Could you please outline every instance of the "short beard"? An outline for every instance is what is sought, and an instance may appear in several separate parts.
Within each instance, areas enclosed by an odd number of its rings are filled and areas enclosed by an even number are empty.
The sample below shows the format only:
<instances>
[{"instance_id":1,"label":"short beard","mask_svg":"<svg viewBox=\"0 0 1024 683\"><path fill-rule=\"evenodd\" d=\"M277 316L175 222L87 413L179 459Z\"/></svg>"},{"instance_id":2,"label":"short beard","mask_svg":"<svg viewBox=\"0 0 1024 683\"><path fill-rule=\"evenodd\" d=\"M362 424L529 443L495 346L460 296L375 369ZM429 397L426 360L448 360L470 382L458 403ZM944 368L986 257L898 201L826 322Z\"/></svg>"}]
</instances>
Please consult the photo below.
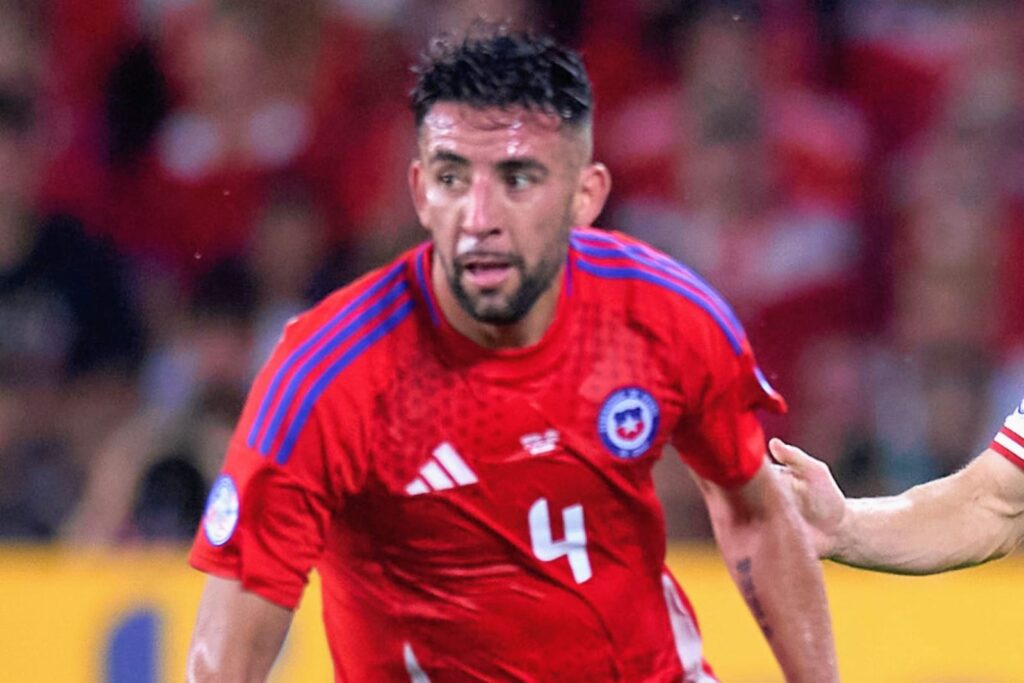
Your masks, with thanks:
<instances>
[{"instance_id":1,"label":"short beard","mask_svg":"<svg viewBox=\"0 0 1024 683\"><path fill-rule=\"evenodd\" d=\"M513 325L523 319L540 297L552 284L559 270L564 256L560 255L555 257L542 259L532 271L527 271L524 263L520 257L510 258L510 265L520 273L520 286L503 305L496 306L487 304L480 298L474 298L463 288L461 280L465 270L457 261L448 272L449 285L456 299L465 312L478 322L499 326Z\"/></svg>"}]
</instances>

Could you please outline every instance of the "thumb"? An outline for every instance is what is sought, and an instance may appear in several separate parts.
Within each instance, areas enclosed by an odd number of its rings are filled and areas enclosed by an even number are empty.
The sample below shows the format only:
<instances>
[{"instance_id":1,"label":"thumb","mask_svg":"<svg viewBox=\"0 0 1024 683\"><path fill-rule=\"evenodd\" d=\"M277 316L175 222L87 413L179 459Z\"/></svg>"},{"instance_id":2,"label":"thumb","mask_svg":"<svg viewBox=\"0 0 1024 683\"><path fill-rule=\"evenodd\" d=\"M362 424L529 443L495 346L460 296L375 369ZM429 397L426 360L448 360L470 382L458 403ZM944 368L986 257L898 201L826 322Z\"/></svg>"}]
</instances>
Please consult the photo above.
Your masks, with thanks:
<instances>
[{"instance_id":1,"label":"thumb","mask_svg":"<svg viewBox=\"0 0 1024 683\"><path fill-rule=\"evenodd\" d=\"M769 442L769 449L773 457L780 463L799 472L804 471L816 461L813 458L801 449L786 443L780 439L773 437Z\"/></svg>"}]
</instances>

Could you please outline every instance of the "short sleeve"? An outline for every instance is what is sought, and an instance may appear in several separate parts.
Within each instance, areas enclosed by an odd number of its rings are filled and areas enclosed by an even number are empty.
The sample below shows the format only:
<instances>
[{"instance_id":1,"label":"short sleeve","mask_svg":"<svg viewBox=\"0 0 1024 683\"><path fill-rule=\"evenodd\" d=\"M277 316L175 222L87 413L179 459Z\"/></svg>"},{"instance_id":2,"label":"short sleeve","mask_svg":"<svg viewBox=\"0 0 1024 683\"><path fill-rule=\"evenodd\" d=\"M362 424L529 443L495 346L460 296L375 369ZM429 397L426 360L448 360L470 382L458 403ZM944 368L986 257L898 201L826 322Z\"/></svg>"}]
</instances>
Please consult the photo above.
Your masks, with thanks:
<instances>
[{"instance_id":1,"label":"short sleeve","mask_svg":"<svg viewBox=\"0 0 1024 683\"><path fill-rule=\"evenodd\" d=\"M682 351L680 380L685 401L684 413L672 437L673 444L685 462L701 477L728 488L743 485L755 475L762 465L767 451L763 429L755 412L760 409L783 414L786 410L785 401L770 385L759 368L745 335L737 322L728 327L709 317L700 316L686 329L685 336L690 342Z\"/></svg>"},{"instance_id":2,"label":"short sleeve","mask_svg":"<svg viewBox=\"0 0 1024 683\"><path fill-rule=\"evenodd\" d=\"M353 410L330 410L324 402L342 400L335 394L325 394L310 404L309 381L303 378L302 322L291 327L254 383L228 449L222 471L211 488L204 515L195 537L189 559L191 566L210 574L239 580L244 588L290 610L298 605L310 572L322 555L332 517L340 510L346 497L359 491L365 471L355 454L359 452ZM345 424L338 424L337 414L346 415Z\"/></svg>"},{"instance_id":3,"label":"short sleeve","mask_svg":"<svg viewBox=\"0 0 1024 683\"><path fill-rule=\"evenodd\" d=\"M1024 469L1024 398L1015 411L1006 418L1002 427L992 440L990 448L997 452L1022 469Z\"/></svg>"}]
</instances>

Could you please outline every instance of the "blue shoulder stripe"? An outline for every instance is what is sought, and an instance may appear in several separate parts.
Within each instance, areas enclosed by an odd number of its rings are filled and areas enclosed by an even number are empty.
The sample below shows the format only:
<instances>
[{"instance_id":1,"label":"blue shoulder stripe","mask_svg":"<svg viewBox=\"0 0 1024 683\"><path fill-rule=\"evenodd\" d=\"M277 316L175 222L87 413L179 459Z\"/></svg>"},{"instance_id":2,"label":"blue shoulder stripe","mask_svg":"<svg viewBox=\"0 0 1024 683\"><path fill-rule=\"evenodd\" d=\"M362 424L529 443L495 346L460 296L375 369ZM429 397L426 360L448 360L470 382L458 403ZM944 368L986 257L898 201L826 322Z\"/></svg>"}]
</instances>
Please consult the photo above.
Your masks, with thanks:
<instances>
[{"instance_id":1,"label":"blue shoulder stripe","mask_svg":"<svg viewBox=\"0 0 1024 683\"><path fill-rule=\"evenodd\" d=\"M702 295L708 299L711 305L720 312L716 317L727 321L728 334L739 339L746 337L743 326L730 306L715 289L690 269L672 258L644 245L624 243L611 235L593 232L573 231L572 244L580 253L596 257L625 258L654 269L666 275L677 278L687 285L694 287ZM609 245L605 248L587 244L584 239L589 239Z\"/></svg>"},{"instance_id":2,"label":"blue shoulder stripe","mask_svg":"<svg viewBox=\"0 0 1024 683\"><path fill-rule=\"evenodd\" d=\"M374 343L386 335L407 317L414 307L413 300L408 298L405 302L369 329L318 378L303 399L297 412L290 425L275 460L280 464L285 464L289 458L310 413L319 397L335 378L340 373Z\"/></svg>"},{"instance_id":3,"label":"blue shoulder stripe","mask_svg":"<svg viewBox=\"0 0 1024 683\"><path fill-rule=\"evenodd\" d=\"M426 251L426 246L420 248L419 252L415 256L415 271L418 284L421 290L421 294L426 304L431 320L435 327L440 324L440 318L433 301L431 292L428 288L428 284L425 277L424 262L427 258Z\"/></svg>"},{"instance_id":4,"label":"blue shoulder stripe","mask_svg":"<svg viewBox=\"0 0 1024 683\"><path fill-rule=\"evenodd\" d=\"M738 355L742 354L742 345L722 318L706 300L667 278L656 275L639 268L606 266L590 262L582 257L578 260L578 267L585 272L608 279L634 279L652 283L663 287L693 302L705 311L718 325L723 331L733 351Z\"/></svg>"},{"instance_id":5,"label":"blue shoulder stripe","mask_svg":"<svg viewBox=\"0 0 1024 683\"><path fill-rule=\"evenodd\" d=\"M269 412L277 402L276 398L281 385L296 364L310 351L336 330L350 315L367 301L396 280L404 269L404 263L399 263L385 273L370 287L336 314L331 319L291 353L275 374L268 389L264 395L260 408L248 435L247 443L250 448L255 448L262 432Z\"/></svg>"},{"instance_id":6,"label":"blue shoulder stripe","mask_svg":"<svg viewBox=\"0 0 1024 683\"><path fill-rule=\"evenodd\" d=\"M278 403L272 419L259 446L259 451L265 455L269 453L283 423L294 403L296 395L306 379L325 359L356 334L371 323L401 297L407 296L408 286L404 279L395 283L380 299L342 327L320 348L306 359L291 378Z\"/></svg>"},{"instance_id":7,"label":"blue shoulder stripe","mask_svg":"<svg viewBox=\"0 0 1024 683\"><path fill-rule=\"evenodd\" d=\"M706 284L695 280L695 276L679 267L669 267L676 262L666 259L668 263L657 260L641 251L628 252L622 249L595 247L573 239L572 245L580 253L579 264L581 270L609 280L637 280L659 286L677 294L697 305L711 317L722 331L736 355L742 354L745 335L742 327L729 305ZM588 260L587 256L611 258L626 258L629 265L611 265ZM621 247L628 247L616 242Z\"/></svg>"}]
</instances>

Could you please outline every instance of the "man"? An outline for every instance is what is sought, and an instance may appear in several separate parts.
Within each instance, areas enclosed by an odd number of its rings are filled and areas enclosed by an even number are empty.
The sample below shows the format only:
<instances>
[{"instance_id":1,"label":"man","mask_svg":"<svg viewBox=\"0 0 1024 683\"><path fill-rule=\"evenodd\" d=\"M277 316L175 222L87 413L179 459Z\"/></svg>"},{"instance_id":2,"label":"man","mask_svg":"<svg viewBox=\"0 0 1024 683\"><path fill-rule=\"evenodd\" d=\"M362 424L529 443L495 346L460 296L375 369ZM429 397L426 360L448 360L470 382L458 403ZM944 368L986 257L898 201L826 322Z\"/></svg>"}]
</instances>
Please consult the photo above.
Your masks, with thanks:
<instances>
[{"instance_id":1,"label":"man","mask_svg":"<svg viewBox=\"0 0 1024 683\"><path fill-rule=\"evenodd\" d=\"M591 91L580 57L546 39L495 31L452 45L437 43L419 72L413 96L419 151L408 172L413 203L432 240L338 292L292 323L254 387L194 544L191 562L211 575L202 599L188 667L192 680L256 680L264 678L281 644L311 568L322 575L325 623L338 680L713 681L690 605L665 568L664 526L650 471L665 444L673 442L699 477L721 546L733 574L790 682L836 680L833 644L819 567L766 451L755 408L782 409L782 399L763 381L741 327L721 299L689 271L633 239L587 228L601 211L611 185L607 168L591 160Z\"/></svg>"},{"instance_id":2,"label":"man","mask_svg":"<svg viewBox=\"0 0 1024 683\"><path fill-rule=\"evenodd\" d=\"M772 438L770 451L784 467L801 504L801 510L812 531L818 556L858 567L902 574L927 574L976 565L1009 554L1024 537L1024 399L983 453L955 474L911 488L898 496L866 499L845 499L825 464L814 459L801 450Z\"/></svg>"}]
</instances>

